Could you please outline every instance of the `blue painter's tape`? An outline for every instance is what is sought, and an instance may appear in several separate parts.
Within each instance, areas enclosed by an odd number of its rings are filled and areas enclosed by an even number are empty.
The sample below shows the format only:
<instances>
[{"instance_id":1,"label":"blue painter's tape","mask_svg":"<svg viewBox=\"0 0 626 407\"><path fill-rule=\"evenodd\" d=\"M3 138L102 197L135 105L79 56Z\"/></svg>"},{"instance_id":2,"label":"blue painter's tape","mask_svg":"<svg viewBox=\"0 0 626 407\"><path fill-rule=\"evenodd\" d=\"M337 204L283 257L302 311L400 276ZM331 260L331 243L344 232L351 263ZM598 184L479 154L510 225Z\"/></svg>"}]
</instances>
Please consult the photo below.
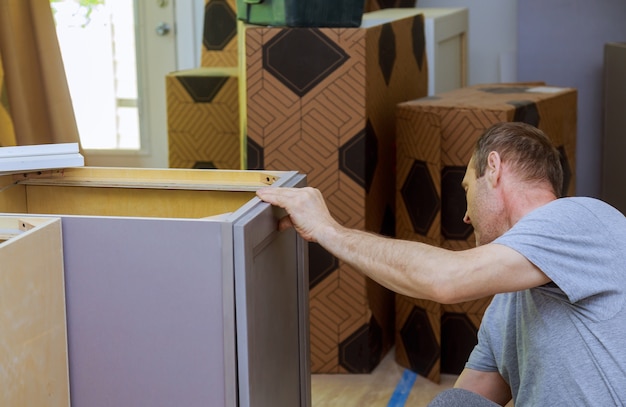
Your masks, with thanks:
<instances>
[{"instance_id":1,"label":"blue painter's tape","mask_svg":"<svg viewBox=\"0 0 626 407\"><path fill-rule=\"evenodd\" d=\"M397 386L388 403L387 407L403 407L408 397L417 377L417 374L407 369L406 368Z\"/></svg>"}]
</instances>

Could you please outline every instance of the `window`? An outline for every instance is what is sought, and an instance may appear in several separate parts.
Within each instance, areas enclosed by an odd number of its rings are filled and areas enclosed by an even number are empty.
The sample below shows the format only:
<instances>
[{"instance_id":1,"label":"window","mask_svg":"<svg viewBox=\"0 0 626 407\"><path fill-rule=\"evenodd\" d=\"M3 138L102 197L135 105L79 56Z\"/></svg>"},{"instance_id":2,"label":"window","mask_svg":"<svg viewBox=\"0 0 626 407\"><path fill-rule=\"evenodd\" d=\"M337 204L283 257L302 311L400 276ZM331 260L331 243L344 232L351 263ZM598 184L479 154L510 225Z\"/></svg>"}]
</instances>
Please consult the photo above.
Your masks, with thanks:
<instances>
[{"instance_id":1,"label":"window","mask_svg":"<svg viewBox=\"0 0 626 407\"><path fill-rule=\"evenodd\" d=\"M51 4L56 24L58 36L82 145L86 149L126 149L137 150L141 148L138 102L138 89L135 41L135 19L133 2L126 0L52 0Z\"/></svg>"}]
</instances>

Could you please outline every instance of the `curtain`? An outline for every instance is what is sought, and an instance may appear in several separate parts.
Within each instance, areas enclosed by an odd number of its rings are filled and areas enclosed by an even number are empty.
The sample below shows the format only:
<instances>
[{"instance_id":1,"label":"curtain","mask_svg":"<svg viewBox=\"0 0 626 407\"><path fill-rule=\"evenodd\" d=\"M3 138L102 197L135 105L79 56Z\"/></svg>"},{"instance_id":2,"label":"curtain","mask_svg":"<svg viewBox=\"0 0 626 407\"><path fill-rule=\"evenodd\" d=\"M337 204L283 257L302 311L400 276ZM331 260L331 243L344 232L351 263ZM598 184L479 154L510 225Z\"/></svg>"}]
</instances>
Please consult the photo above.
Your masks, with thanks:
<instances>
[{"instance_id":1,"label":"curtain","mask_svg":"<svg viewBox=\"0 0 626 407\"><path fill-rule=\"evenodd\" d=\"M8 101L8 97L5 85L3 68L1 54L0 56L0 147L5 146L14 146L16 143L13 125L10 115Z\"/></svg>"},{"instance_id":2,"label":"curtain","mask_svg":"<svg viewBox=\"0 0 626 407\"><path fill-rule=\"evenodd\" d=\"M49 0L0 0L0 59L3 70L0 70L0 94L1 98L0 115L0 145L26 145L56 143L79 142L79 136L64 69Z\"/></svg>"}]
</instances>

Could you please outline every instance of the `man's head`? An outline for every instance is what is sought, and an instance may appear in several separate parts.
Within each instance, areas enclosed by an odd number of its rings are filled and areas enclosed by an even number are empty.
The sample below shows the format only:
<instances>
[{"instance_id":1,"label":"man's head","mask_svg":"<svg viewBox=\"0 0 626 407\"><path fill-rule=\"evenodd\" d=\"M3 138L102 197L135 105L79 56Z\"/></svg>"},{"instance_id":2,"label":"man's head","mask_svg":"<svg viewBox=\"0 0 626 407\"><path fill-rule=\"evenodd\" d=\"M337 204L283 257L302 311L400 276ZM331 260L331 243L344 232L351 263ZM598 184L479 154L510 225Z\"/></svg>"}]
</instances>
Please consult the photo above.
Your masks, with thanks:
<instances>
[{"instance_id":1,"label":"man's head","mask_svg":"<svg viewBox=\"0 0 626 407\"><path fill-rule=\"evenodd\" d=\"M524 198L538 197L542 200L555 198L561 195L563 175L558 152L542 131L530 125L517 122L495 124L484 132L477 142L462 184L467 197L467 210L464 221L473 225L477 245L489 243L508 230L520 215L520 210L529 209L535 202L525 202L523 207L519 205Z\"/></svg>"},{"instance_id":2,"label":"man's head","mask_svg":"<svg viewBox=\"0 0 626 407\"><path fill-rule=\"evenodd\" d=\"M529 182L549 182L556 196L561 197L563 187L563 173L558 151L553 145L551 141L542 131L535 127L521 122L506 122L496 124L486 130L476 143L473 158L474 169L478 179L484 175L488 160L488 156L491 151L497 152L500 156L502 162L507 164L513 168L521 180Z\"/></svg>"}]
</instances>

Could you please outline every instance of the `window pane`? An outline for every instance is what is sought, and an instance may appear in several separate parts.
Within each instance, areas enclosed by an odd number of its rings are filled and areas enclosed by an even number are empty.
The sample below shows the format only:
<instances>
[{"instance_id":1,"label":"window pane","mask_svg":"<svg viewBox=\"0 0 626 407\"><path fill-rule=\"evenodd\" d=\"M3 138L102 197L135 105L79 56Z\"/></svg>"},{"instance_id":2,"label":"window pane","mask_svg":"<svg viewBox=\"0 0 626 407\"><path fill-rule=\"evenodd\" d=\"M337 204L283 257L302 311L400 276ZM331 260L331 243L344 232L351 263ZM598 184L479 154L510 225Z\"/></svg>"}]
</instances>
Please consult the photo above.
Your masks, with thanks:
<instances>
[{"instance_id":1,"label":"window pane","mask_svg":"<svg viewBox=\"0 0 626 407\"><path fill-rule=\"evenodd\" d=\"M135 32L133 2L128 0L51 0L51 5L55 18L58 36L82 145L86 149L140 149L139 125L137 103L137 80L135 50Z\"/></svg>"}]
</instances>

